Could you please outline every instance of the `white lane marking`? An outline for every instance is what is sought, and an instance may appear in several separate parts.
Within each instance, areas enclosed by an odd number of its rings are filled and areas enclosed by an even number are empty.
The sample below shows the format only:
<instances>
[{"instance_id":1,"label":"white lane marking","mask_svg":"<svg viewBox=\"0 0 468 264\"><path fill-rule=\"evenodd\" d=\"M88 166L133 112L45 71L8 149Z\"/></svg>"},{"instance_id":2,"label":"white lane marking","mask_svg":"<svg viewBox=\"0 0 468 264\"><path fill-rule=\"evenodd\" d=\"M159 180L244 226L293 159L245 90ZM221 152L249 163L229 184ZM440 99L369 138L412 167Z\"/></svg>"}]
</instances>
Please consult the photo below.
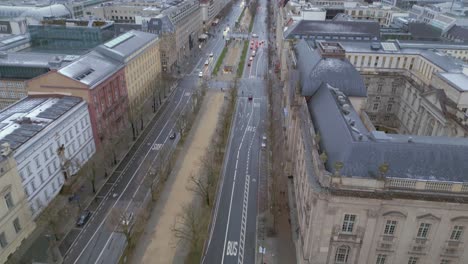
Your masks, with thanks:
<instances>
[{"instance_id":1,"label":"white lane marking","mask_svg":"<svg viewBox=\"0 0 468 264\"><path fill-rule=\"evenodd\" d=\"M240 152L241 148L242 148L243 142L247 133L247 130L245 130L243 135L238 149L235 167L234 173L234 177L233 182L229 207L228 215L228 219L226 227L225 237L223 249L222 259L221 264L225 263L224 262L225 250L226 250L227 238L229 227L230 218L232 206L233 196L235 187L235 183L237 174L237 170ZM250 115L248 123L252 120L253 115L254 114ZM253 106L252 104L252 110L250 111L253 111Z\"/></svg>"},{"instance_id":2,"label":"white lane marking","mask_svg":"<svg viewBox=\"0 0 468 264\"><path fill-rule=\"evenodd\" d=\"M111 211L112 210L109 210L102 221L101 222L83 249L77 257L73 263L76 264L81 257L85 251L85 250L89 245L104 223L107 218L108 218ZM128 187L132 182L138 171L143 164L145 162L141 162L135 171L127 184L124 189L111 207L111 209L114 208L117 203L125 192ZM156 138L157 140L161 134L164 129L164 127L168 124L171 119L169 118L166 122L163 128L160 132ZM183 97L182 95L175 109L179 106L182 101ZM144 160L145 160L151 151L151 148L146 154L143 159ZM172 112L171 116L175 113L173 112ZM156 126L155 126L151 129L153 130Z\"/></svg>"},{"instance_id":3,"label":"white lane marking","mask_svg":"<svg viewBox=\"0 0 468 264\"><path fill-rule=\"evenodd\" d=\"M156 160L160 153L161 152L158 152L151 162L150 165L147 170L144 174L144 176L140 182L137 189L135 191L132 196L132 198L129 202L124 211L126 213L128 209L132 203L136 195L143 184L145 179ZM106 243L95 262L96 263L97 263L103 254L106 248L110 241L112 241L111 239L117 227L116 228L115 226L113 231L106 242ZM162 144L159 145L165 145L168 140L167 136L166 138ZM181 111L182 113L186 107L188 104L185 104ZM159 137L155 138L155 142L157 141ZM167 123L166 123L162 130L160 131L164 130L165 127ZM172 126L175 127L175 124ZM146 192L149 193L150 191Z\"/></svg>"},{"instance_id":4,"label":"white lane marking","mask_svg":"<svg viewBox=\"0 0 468 264\"><path fill-rule=\"evenodd\" d=\"M156 151L161 149L162 145L163 144L158 144L155 142L151 148L151 150Z\"/></svg>"}]
</instances>

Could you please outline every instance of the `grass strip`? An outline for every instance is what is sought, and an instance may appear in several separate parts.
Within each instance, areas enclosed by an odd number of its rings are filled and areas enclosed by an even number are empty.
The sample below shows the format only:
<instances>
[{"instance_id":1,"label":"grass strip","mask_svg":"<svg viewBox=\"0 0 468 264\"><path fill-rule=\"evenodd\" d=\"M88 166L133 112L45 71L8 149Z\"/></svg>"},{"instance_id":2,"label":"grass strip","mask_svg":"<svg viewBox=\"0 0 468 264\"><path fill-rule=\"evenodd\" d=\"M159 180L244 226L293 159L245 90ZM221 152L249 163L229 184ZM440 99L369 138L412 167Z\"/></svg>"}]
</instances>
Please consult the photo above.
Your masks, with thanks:
<instances>
[{"instance_id":1,"label":"grass strip","mask_svg":"<svg viewBox=\"0 0 468 264\"><path fill-rule=\"evenodd\" d=\"M227 50L227 46L225 46L222 51L219 57L218 58L218 59L213 70L213 75L217 75L218 72L220 68L225 56L226 56Z\"/></svg>"},{"instance_id":2,"label":"grass strip","mask_svg":"<svg viewBox=\"0 0 468 264\"><path fill-rule=\"evenodd\" d=\"M245 40L247 41L244 41L244 45L238 68L237 69L237 77L242 77L243 71L244 70L246 57L248 50L249 41Z\"/></svg>"}]
</instances>

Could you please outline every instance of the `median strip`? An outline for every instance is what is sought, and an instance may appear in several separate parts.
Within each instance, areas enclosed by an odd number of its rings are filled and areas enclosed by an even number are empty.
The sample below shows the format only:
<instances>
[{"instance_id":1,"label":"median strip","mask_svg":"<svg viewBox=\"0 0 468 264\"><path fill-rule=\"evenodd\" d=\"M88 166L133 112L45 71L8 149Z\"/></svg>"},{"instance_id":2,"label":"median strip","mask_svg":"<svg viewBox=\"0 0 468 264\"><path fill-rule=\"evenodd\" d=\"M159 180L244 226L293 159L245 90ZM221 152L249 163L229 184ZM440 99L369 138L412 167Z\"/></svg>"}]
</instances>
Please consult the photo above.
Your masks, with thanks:
<instances>
[{"instance_id":1,"label":"median strip","mask_svg":"<svg viewBox=\"0 0 468 264\"><path fill-rule=\"evenodd\" d=\"M223 63L224 57L226 56L227 50L227 46L225 45L219 57L218 58L218 59L213 70L213 75L217 75L218 72L220 68L222 63Z\"/></svg>"},{"instance_id":2,"label":"median strip","mask_svg":"<svg viewBox=\"0 0 468 264\"><path fill-rule=\"evenodd\" d=\"M237 69L237 77L241 78L244 70L245 64L245 62L248 50L249 41L246 40L245 42L244 40L244 44L240 60L239 65Z\"/></svg>"}]
</instances>

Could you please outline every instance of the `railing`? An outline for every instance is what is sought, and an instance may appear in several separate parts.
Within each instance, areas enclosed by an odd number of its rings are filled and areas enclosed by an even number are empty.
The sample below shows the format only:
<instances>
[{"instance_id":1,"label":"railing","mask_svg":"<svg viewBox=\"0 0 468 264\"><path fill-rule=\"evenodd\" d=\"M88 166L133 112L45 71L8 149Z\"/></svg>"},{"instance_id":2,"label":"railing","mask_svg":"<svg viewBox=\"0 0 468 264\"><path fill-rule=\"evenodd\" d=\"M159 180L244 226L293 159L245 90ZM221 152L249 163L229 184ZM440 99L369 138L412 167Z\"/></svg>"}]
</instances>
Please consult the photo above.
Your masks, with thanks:
<instances>
[{"instance_id":1,"label":"railing","mask_svg":"<svg viewBox=\"0 0 468 264\"><path fill-rule=\"evenodd\" d=\"M391 177L387 178L386 177L385 188L394 189L408 189L426 191L446 192L459 193L468 193L468 183L456 182L449 182L433 181L421 180L398 178L389 178Z\"/></svg>"}]
</instances>

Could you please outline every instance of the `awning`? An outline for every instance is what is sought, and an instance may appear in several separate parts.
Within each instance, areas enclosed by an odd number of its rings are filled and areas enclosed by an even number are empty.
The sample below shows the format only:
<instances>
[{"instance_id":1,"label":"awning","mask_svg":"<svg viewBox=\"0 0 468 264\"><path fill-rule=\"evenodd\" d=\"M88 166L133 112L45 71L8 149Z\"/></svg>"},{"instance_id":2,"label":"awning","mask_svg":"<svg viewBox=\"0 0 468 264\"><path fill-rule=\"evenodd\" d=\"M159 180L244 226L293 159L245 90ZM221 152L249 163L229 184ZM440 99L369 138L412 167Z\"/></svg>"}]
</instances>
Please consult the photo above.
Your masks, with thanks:
<instances>
[{"instance_id":1,"label":"awning","mask_svg":"<svg viewBox=\"0 0 468 264\"><path fill-rule=\"evenodd\" d=\"M199 39L207 39L208 37L208 35L206 34L201 34L199 37Z\"/></svg>"}]
</instances>

